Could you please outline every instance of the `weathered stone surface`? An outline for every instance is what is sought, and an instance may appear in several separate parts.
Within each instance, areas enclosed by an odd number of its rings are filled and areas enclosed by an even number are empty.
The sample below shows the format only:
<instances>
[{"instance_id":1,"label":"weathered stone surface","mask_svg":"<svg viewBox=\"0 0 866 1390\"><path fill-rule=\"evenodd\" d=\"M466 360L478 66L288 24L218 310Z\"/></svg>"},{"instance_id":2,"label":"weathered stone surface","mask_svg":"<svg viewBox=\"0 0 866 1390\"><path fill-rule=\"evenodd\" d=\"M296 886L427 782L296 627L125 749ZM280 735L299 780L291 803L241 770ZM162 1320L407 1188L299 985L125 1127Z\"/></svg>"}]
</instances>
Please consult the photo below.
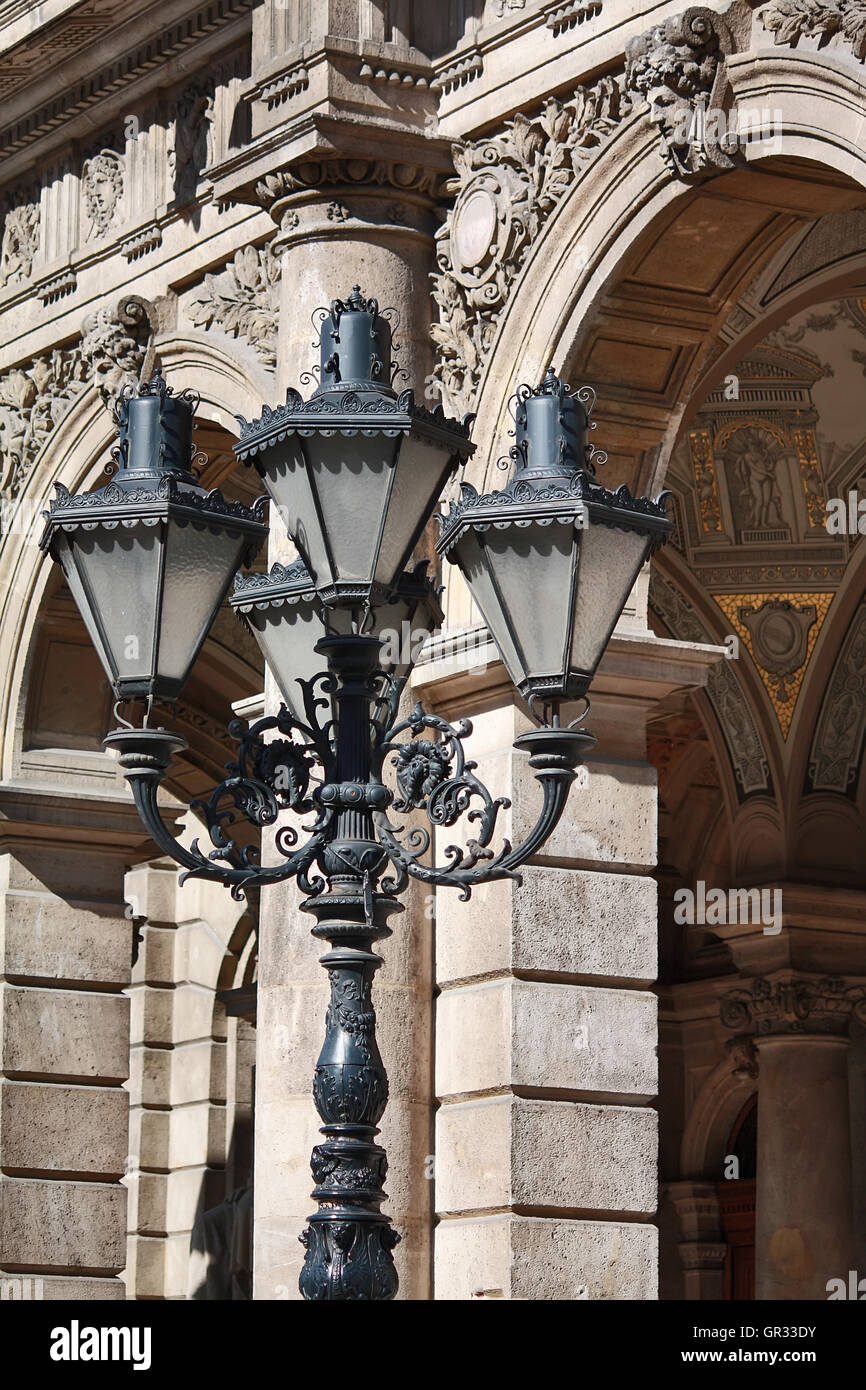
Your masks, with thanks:
<instances>
[{"instance_id":1,"label":"weathered stone surface","mask_svg":"<svg viewBox=\"0 0 866 1390\"><path fill-rule=\"evenodd\" d=\"M647 993L509 979L446 990L437 1003L437 1095L446 1096L488 1091L506 1086L595 1093L610 1097L626 1096L638 1103L653 1098L657 1088L657 1067L654 1049L657 1011L655 997Z\"/></svg>"},{"instance_id":2,"label":"weathered stone surface","mask_svg":"<svg viewBox=\"0 0 866 1390\"><path fill-rule=\"evenodd\" d=\"M78 907L71 911L69 904L47 893L6 893L0 900L0 959L5 977L28 982L41 980L64 981L81 981L120 988L129 981L132 925L116 911L113 916L100 914Z\"/></svg>"},{"instance_id":3,"label":"weathered stone surface","mask_svg":"<svg viewBox=\"0 0 866 1390\"><path fill-rule=\"evenodd\" d=\"M129 1001L126 997L56 989L47 990L4 985L0 994L4 1067L7 1075L45 1075L61 1078L88 1080L97 1077L104 1081L124 1081L128 1074L128 1023Z\"/></svg>"},{"instance_id":4,"label":"weathered stone surface","mask_svg":"<svg viewBox=\"0 0 866 1390\"><path fill-rule=\"evenodd\" d=\"M635 1223L581 1221L507 1214L484 1217L446 1220L438 1225L435 1236L435 1299L460 1300L482 1297L540 1301L650 1299L657 1298L657 1232L653 1226Z\"/></svg>"},{"instance_id":5,"label":"weathered stone surface","mask_svg":"<svg viewBox=\"0 0 866 1390\"><path fill-rule=\"evenodd\" d=\"M653 981L657 972L656 923L656 882L648 877L534 865L525 871L522 887L502 882L477 887L468 903L459 902L456 895L441 889L436 896L437 945L437 978L441 984L508 970L551 972L629 982Z\"/></svg>"},{"instance_id":6,"label":"weathered stone surface","mask_svg":"<svg viewBox=\"0 0 866 1390\"><path fill-rule=\"evenodd\" d=\"M126 1092L119 1089L87 1086L72 1086L0 1080L0 1137L3 1171L57 1172L119 1176L124 1173L126 1164L128 1100Z\"/></svg>"},{"instance_id":7,"label":"weathered stone surface","mask_svg":"<svg viewBox=\"0 0 866 1390\"><path fill-rule=\"evenodd\" d=\"M442 1106L437 1115L437 1208L442 1213L471 1212L523 1206L585 1212L625 1212L649 1216L656 1210L657 1115L654 1111L627 1106L600 1106L562 1101L532 1100L507 1095Z\"/></svg>"},{"instance_id":8,"label":"weathered stone surface","mask_svg":"<svg viewBox=\"0 0 866 1390\"><path fill-rule=\"evenodd\" d=\"M0 1247L3 1263L8 1266L40 1267L72 1272L79 1268L92 1272L115 1273L123 1269L126 1260L125 1233L126 1190L120 1186L101 1183L15 1178L4 1175L0 1177Z\"/></svg>"}]
</instances>

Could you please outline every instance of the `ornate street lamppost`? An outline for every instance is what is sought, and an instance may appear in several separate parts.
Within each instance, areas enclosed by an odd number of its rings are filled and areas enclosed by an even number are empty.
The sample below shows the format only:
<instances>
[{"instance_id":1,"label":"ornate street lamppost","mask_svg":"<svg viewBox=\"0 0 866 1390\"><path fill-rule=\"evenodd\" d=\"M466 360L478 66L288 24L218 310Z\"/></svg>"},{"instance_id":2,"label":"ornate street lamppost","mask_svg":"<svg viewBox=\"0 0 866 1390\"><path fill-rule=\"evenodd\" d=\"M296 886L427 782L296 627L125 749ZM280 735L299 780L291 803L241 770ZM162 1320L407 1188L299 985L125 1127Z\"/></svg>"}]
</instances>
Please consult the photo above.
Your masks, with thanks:
<instances>
[{"instance_id":1,"label":"ornate street lamppost","mask_svg":"<svg viewBox=\"0 0 866 1390\"><path fill-rule=\"evenodd\" d=\"M60 562L119 701L144 700L140 725L124 720L109 736L151 839L190 875L222 882L239 898L245 889L297 877L325 953L332 995L313 1090L324 1138L311 1155L317 1209L301 1239L307 1249L299 1286L309 1300L387 1300L397 1292L392 1251L399 1238L382 1209L387 1158L375 1140L387 1099L387 1080L376 1042L370 987L381 960L372 946L387 935L409 878L458 888L465 900L475 884L510 876L543 845L561 818L575 770L596 740L577 726L560 726L560 703L583 697L643 562L670 531L663 505L596 484L587 432L593 394L587 387L574 395L549 371L540 387L516 392L514 474L502 491L480 496L468 484L442 524L438 550L459 565L515 684L540 723L515 741L542 787L538 821L521 844L490 848L503 798L493 799L464 753L471 722L449 723L417 706L402 719L397 709L417 651L403 636L430 631L443 620L436 587L410 557L449 477L473 451L467 427L393 389L390 324L358 289L322 313L320 383L308 401L290 389L285 404L242 426L236 456L257 468L302 557L265 574L238 575L230 603L255 634L284 699L277 714L229 727L239 745L235 764L199 809L213 847L182 846L160 816L157 791L184 739L154 721L154 702L175 700L236 571L253 560L266 534L262 498L250 509L201 488L192 470L194 396L174 394L161 378L123 391L117 405L117 474L105 488L74 497L61 487L47 515L41 546ZM290 823L275 830L278 863L265 867L230 835L238 815L261 829L289 811L312 818L302 839ZM434 826L448 828L468 813L475 836L445 850L445 863L424 863L432 835L417 824L407 832L396 821L417 810Z\"/></svg>"}]
</instances>

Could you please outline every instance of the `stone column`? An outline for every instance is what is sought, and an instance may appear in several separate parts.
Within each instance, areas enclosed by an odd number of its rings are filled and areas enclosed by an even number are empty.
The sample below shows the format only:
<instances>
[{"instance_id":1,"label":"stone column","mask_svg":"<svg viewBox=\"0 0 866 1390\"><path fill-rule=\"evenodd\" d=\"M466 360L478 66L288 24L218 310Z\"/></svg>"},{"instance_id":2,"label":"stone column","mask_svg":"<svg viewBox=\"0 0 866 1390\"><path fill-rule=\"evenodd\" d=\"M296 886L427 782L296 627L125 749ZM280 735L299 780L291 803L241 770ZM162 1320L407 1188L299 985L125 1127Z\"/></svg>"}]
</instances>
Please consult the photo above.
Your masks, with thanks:
<instances>
[{"instance_id":1,"label":"stone column","mask_svg":"<svg viewBox=\"0 0 866 1390\"><path fill-rule=\"evenodd\" d=\"M805 1300L826 1299L828 1279L847 1279L853 1256L853 1225L847 1061L848 1037L821 1035L796 1036L770 1036L756 1039L760 1057L756 1224L756 1294L759 1299Z\"/></svg>"},{"instance_id":2,"label":"stone column","mask_svg":"<svg viewBox=\"0 0 866 1390\"><path fill-rule=\"evenodd\" d=\"M847 1279L853 1258L853 1224L850 1127L847 1061L849 1045L847 1031L852 1012L862 1015L866 990L837 978L812 979L800 975L753 979L723 998L722 1022L733 1028L748 1022L758 1029L754 1039L759 1055L759 1109L756 1200L756 1295L757 1299L826 1300L828 1279Z\"/></svg>"},{"instance_id":3,"label":"stone column","mask_svg":"<svg viewBox=\"0 0 866 1390\"><path fill-rule=\"evenodd\" d=\"M565 816L535 863L524 867L522 888L506 882L475 889L468 905L444 888L436 894L437 1081L435 1297L464 1300L479 1296L540 1300L655 1298L657 1294L657 1231L652 1223L657 1194L656 1037L656 886L650 875L656 859L656 778L644 755L648 710L673 688L702 683L715 650L626 636L615 638L594 685L592 726L599 748L572 790ZM415 688L447 718L469 713L476 729L468 748L491 792L513 799L501 833L517 843L535 818L539 798L523 759L510 746L529 721L508 693L501 666L494 660L474 674L435 657L416 671ZM436 858L455 837L454 830L439 840Z\"/></svg>"},{"instance_id":4,"label":"stone column","mask_svg":"<svg viewBox=\"0 0 866 1390\"><path fill-rule=\"evenodd\" d=\"M283 255L278 376L281 394L291 384L308 396L318 383L301 375L318 363L313 310L349 293L355 283L399 316L393 353L408 376L394 380L396 390L412 385L421 403L431 368L429 275L433 262L433 193L439 176L425 167L395 160L360 158L302 164L269 180L271 217L281 226L275 243ZM258 987L255 1167L255 1298L296 1298L304 1252L297 1239L313 1209L310 1151L320 1138L312 1099L312 1077L324 1035L328 980L318 962L323 947L309 935L315 919L300 911L301 896L291 882L262 892ZM398 1298L420 1300L430 1297L432 1190L425 1173L432 1144L432 922L416 885L403 898L406 910L392 921L393 936L379 947L385 963L376 976L373 993L378 1039L391 1086L380 1139L389 1160L387 1210L404 1239L394 1253L400 1281ZM272 517L271 563L291 553L277 519ZM268 711L279 701L270 685L266 691Z\"/></svg>"}]
</instances>

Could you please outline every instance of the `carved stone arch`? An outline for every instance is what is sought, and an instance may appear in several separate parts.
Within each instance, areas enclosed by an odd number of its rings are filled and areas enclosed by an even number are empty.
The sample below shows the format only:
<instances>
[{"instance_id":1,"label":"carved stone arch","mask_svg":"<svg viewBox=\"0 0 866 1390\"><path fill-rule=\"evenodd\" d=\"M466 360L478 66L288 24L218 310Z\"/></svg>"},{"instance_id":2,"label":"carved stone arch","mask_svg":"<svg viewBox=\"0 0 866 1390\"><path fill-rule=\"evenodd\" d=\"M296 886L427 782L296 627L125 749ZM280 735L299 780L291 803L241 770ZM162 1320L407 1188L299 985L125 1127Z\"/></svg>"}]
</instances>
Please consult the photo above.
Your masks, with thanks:
<instances>
[{"instance_id":1,"label":"carved stone arch","mask_svg":"<svg viewBox=\"0 0 866 1390\"><path fill-rule=\"evenodd\" d=\"M707 1076L694 1101L685 1124L680 1151L680 1175L685 1178L719 1181L722 1176L728 1141L734 1125L750 1097L757 1093L757 1064L750 1066L748 1041L739 1047L739 1040L734 1040L735 1045L729 1048L726 1055Z\"/></svg>"},{"instance_id":2,"label":"carved stone arch","mask_svg":"<svg viewBox=\"0 0 866 1390\"><path fill-rule=\"evenodd\" d=\"M735 55L727 61L734 94L780 111L780 153L771 160L757 158L749 146L744 166L696 184L674 180L661 159L658 140L640 108L622 120L554 208L530 248L496 324L492 344L480 376L474 437L480 446L469 474L478 486L499 453L509 425L506 402L521 380L540 376L548 363L569 375L587 324L647 234L667 218L670 227L680 210L708 192L733 202L764 173L790 193L793 181L785 176L802 170L806 177L796 181L802 195L799 219L791 209L784 223L763 228L762 241L767 258L798 223L822 215L830 188L841 202L866 206L866 153L850 141L853 113L862 111L864 80L853 64L813 53L800 55L786 52ZM636 480L643 487L658 487L684 411L712 345L705 341L702 354L698 353L659 416L660 455L646 463L647 476ZM737 264L722 278L725 304L758 269L751 235ZM720 317L717 308L707 329ZM804 196L812 183L812 201Z\"/></svg>"},{"instance_id":3,"label":"carved stone arch","mask_svg":"<svg viewBox=\"0 0 866 1390\"><path fill-rule=\"evenodd\" d=\"M846 643L858 637L860 628L866 633L866 617L862 616L866 586L866 546L860 543L849 560L843 580L836 592L812 655L789 739L790 782L795 804L808 795L810 780L810 763L815 756L815 742L821 722L834 695L834 686L839 678L839 664L845 655ZM866 813L866 787L859 778L857 801ZM856 741L862 758L864 752L862 731ZM819 779L819 789L830 791L830 785ZM847 787L837 789L845 796Z\"/></svg>"},{"instance_id":4,"label":"carved stone arch","mask_svg":"<svg viewBox=\"0 0 866 1390\"><path fill-rule=\"evenodd\" d=\"M693 692L692 701L699 715L721 774L722 789L729 821L733 822L744 797L770 795L778 781L781 769L780 757L771 722L761 702L760 685L749 670L735 672L733 662L726 660L709 669L707 688ZM667 635L675 639L720 645L726 636L721 611L708 599L681 558L669 549L659 560L650 585L649 609ZM763 769L744 761L734 764L734 755L748 752L748 738L754 743L754 762L763 763ZM681 603L665 604L662 588L672 586ZM745 739L742 728L743 719L750 725ZM735 699L741 707L739 715L732 704Z\"/></svg>"}]
</instances>

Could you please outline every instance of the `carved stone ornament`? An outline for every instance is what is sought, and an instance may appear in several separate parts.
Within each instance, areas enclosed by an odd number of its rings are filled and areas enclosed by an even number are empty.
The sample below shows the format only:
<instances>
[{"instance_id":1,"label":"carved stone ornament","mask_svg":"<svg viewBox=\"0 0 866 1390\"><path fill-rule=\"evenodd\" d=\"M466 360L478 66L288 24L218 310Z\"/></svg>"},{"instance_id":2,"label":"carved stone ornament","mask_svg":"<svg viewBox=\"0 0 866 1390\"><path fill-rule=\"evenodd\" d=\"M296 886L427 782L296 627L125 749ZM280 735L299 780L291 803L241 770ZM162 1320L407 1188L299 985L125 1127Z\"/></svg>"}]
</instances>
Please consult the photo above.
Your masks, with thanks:
<instances>
[{"instance_id":1,"label":"carved stone ornament","mask_svg":"<svg viewBox=\"0 0 866 1390\"><path fill-rule=\"evenodd\" d=\"M87 384L89 371L78 347L54 350L26 367L17 367L0 376L0 493L4 500L15 501L23 490L38 454L49 435ZM9 529L4 516L3 533Z\"/></svg>"},{"instance_id":2,"label":"carved stone ornament","mask_svg":"<svg viewBox=\"0 0 866 1390\"><path fill-rule=\"evenodd\" d=\"M115 309L102 309L82 323L82 343L55 349L26 366L13 368L0 376L0 495L13 502L24 489L40 449L78 396L93 381L107 406L111 406L122 385L150 372L154 364L153 339L157 326L157 310L149 301L126 295Z\"/></svg>"},{"instance_id":3,"label":"carved stone ornament","mask_svg":"<svg viewBox=\"0 0 866 1390\"><path fill-rule=\"evenodd\" d=\"M37 200L20 202L8 210L3 223L2 246L0 250L0 287L27 280L31 274L33 261L38 248L40 221L40 207Z\"/></svg>"},{"instance_id":4,"label":"carved stone ornament","mask_svg":"<svg viewBox=\"0 0 866 1390\"><path fill-rule=\"evenodd\" d=\"M840 1035L846 1034L852 1016L866 1023L866 986L858 985L851 986L843 979L836 977L808 979L794 977L772 981L758 976L746 986L728 991L720 1000L720 1017L723 1027L760 1036L808 1033Z\"/></svg>"},{"instance_id":5,"label":"carved stone ornament","mask_svg":"<svg viewBox=\"0 0 866 1390\"><path fill-rule=\"evenodd\" d=\"M137 296L130 295L124 297L115 308L101 310L84 320L80 352L88 370L88 376L94 381L105 404L110 407L123 386L136 383L141 379L149 379L154 364L152 342L158 326L157 311L153 304Z\"/></svg>"},{"instance_id":6,"label":"carved stone ornament","mask_svg":"<svg viewBox=\"0 0 866 1390\"><path fill-rule=\"evenodd\" d=\"M123 194L123 160L119 154L110 150L103 150L84 163L82 179L83 192L87 212L91 225L89 236L102 236L115 223L117 210Z\"/></svg>"},{"instance_id":7,"label":"carved stone ornament","mask_svg":"<svg viewBox=\"0 0 866 1390\"><path fill-rule=\"evenodd\" d=\"M802 38L817 39L819 48L835 39L861 63L866 61L866 3L862 0L773 0L757 12L765 31L774 34L774 43L796 46Z\"/></svg>"},{"instance_id":8,"label":"carved stone ornament","mask_svg":"<svg viewBox=\"0 0 866 1390\"><path fill-rule=\"evenodd\" d=\"M179 203L184 203L194 198L201 173L213 160L213 125L215 114L215 84L212 77L189 82L179 97L173 128L172 147L169 153L169 168L172 176L174 196Z\"/></svg>"},{"instance_id":9,"label":"carved stone ornament","mask_svg":"<svg viewBox=\"0 0 866 1390\"><path fill-rule=\"evenodd\" d=\"M757 1079L759 1072L759 1061L758 1052L752 1039L746 1035L730 1039L726 1042L725 1049L731 1064L733 1075L742 1080L752 1080Z\"/></svg>"},{"instance_id":10,"label":"carved stone ornament","mask_svg":"<svg viewBox=\"0 0 866 1390\"><path fill-rule=\"evenodd\" d=\"M717 115L725 85L724 55L732 49L730 34L720 17L704 7L694 7L626 44L626 88L643 96L650 107L650 122L658 128L664 158L675 177L687 178L708 170L731 168L734 163L722 147L722 133Z\"/></svg>"},{"instance_id":11,"label":"carved stone ornament","mask_svg":"<svg viewBox=\"0 0 866 1390\"><path fill-rule=\"evenodd\" d=\"M817 725L810 754L808 776L811 790L848 794L856 785L866 734L866 606L860 607L846 636L831 677Z\"/></svg>"},{"instance_id":12,"label":"carved stone ornament","mask_svg":"<svg viewBox=\"0 0 866 1390\"><path fill-rule=\"evenodd\" d=\"M205 274L203 285L197 292L188 310L190 319L195 326L209 330L216 329L232 337L245 339L265 366L272 368L276 365L277 328L279 304L280 262L270 243L258 248L249 246L238 251L229 266L220 274Z\"/></svg>"},{"instance_id":13,"label":"carved stone ornament","mask_svg":"<svg viewBox=\"0 0 866 1390\"><path fill-rule=\"evenodd\" d=\"M537 116L517 115L500 136L452 147L457 176L446 187L457 198L437 238L438 274L434 276L434 297L439 309L439 322L430 329L439 350L436 371L452 411L470 410L501 313L531 243L593 154L631 108L618 79L608 75L589 88L580 87L566 104L550 98Z\"/></svg>"}]
</instances>

